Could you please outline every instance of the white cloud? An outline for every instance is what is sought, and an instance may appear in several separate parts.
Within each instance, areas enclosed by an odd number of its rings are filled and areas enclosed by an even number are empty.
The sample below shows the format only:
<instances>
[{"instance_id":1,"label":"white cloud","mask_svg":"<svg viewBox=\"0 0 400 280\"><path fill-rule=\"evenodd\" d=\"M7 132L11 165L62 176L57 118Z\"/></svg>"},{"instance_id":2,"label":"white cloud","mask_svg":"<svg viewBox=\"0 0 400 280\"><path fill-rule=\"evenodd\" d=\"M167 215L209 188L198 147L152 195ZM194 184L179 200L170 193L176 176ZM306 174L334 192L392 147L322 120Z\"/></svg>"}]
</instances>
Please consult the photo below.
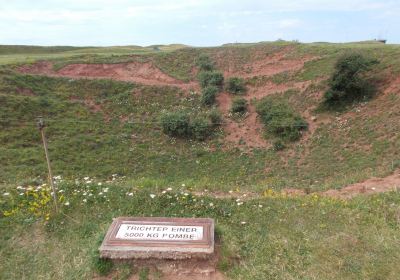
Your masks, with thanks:
<instances>
[{"instance_id":1,"label":"white cloud","mask_svg":"<svg viewBox=\"0 0 400 280\"><path fill-rule=\"evenodd\" d=\"M76 23L81 22L92 20L96 20L100 17L105 15L100 11L81 11L59 10L54 11L52 10L27 10L23 11L9 10L0 14L0 20L6 20L20 22L36 22L41 23L45 22L49 23L54 22Z\"/></svg>"},{"instance_id":2,"label":"white cloud","mask_svg":"<svg viewBox=\"0 0 400 280\"><path fill-rule=\"evenodd\" d=\"M296 28L301 26L302 25L302 21L297 19L284 19L279 21L278 20L277 24L280 28L284 29L291 28Z\"/></svg>"},{"instance_id":3,"label":"white cloud","mask_svg":"<svg viewBox=\"0 0 400 280\"><path fill-rule=\"evenodd\" d=\"M1 0L0 13L0 43L21 42L39 44L47 44L55 42L83 45L92 44L121 44L125 42L140 44L162 43L172 41L198 45L208 45L228 41L255 41L268 40L280 37L310 40L325 38L339 38L344 36L342 31L345 27L343 20L336 20L346 13L354 14L357 18L357 24L353 24L349 18L346 26L352 26L354 34L348 32L350 40L367 32L374 32L376 26L383 26L400 41L398 27L400 15L400 0L288 0L169 0L15 0L11 1Z\"/></svg>"}]
</instances>

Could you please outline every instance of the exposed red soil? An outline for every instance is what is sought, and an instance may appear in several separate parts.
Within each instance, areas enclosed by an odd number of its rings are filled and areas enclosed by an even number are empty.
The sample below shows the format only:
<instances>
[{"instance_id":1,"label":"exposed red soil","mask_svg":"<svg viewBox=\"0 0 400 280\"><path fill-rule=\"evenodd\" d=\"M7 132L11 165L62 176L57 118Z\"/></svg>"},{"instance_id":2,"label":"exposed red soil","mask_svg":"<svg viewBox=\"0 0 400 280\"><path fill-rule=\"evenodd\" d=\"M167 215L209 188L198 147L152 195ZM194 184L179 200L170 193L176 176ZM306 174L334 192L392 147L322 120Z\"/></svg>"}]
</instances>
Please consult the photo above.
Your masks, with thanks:
<instances>
[{"instance_id":1,"label":"exposed red soil","mask_svg":"<svg viewBox=\"0 0 400 280\"><path fill-rule=\"evenodd\" d=\"M224 116L224 122L223 127L225 131L225 140L230 143L234 144L236 146L243 146L251 148L257 148L268 147L269 145L262 135L263 127L257 118L257 114L253 105L248 105L248 113L244 120L240 122L237 122L231 118L230 114L230 110L232 101L232 96L228 93L225 92L218 95L217 100L219 107L221 111Z\"/></svg>"},{"instance_id":2,"label":"exposed red soil","mask_svg":"<svg viewBox=\"0 0 400 280\"><path fill-rule=\"evenodd\" d=\"M385 94L396 93L400 93L400 76L399 76L391 79L389 85L385 88L384 92Z\"/></svg>"},{"instance_id":3,"label":"exposed red soil","mask_svg":"<svg viewBox=\"0 0 400 280\"><path fill-rule=\"evenodd\" d=\"M299 142L299 144L303 146L304 147L304 151L302 153L300 160L298 160L297 165L299 167L302 165L305 159L310 152L310 140L314 134L318 127L319 127L324 124L329 123L330 121L329 117L324 116L320 114L319 113L318 117L312 114L312 112L314 108L310 108L302 114L302 116L306 121L308 125L308 126L307 130L302 132L302 136Z\"/></svg>"},{"instance_id":4,"label":"exposed red soil","mask_svg":"<svg viewBox=\"0 0 400 280\"><path fill-rule=\"evenodd\" d=\"M369 194L385 192L394 190L396 191L400 191L400 170L397 170L395 173L384 178L378 178L374 177L366 180L362 182L353 184L345 187L339 190L329 190L323 193L326 196L332 197L349 198L353 197L360 194Z\"/></svg>"},{"instance_id":5,"label":"exposed red soil","mask_svg":"<svg viewBox=\"0 0 400 280\"><path fill-rule=\"evenodd\" d=\"M228 67L225 72L225 76L239 76L244 78L248 78L256 76L272 76L279 73L289 71L295 71L299 70L303 68L305 62L315 59L315 57L309 56L305 56L298 59L290 59L286 57L290 52L290 47L289 47L265 57L242 65L241 70L235 70L231 67Z\"/></svg>"},{"instance_id":6,"label":"exposed red soil","mask_svg":"<svg viewBox=\"0 0 400 280\"><path fill-rule=\"evenodd\" d=\"M247 115L241 122L237 122L231 118L229 112L233 96L226 93L221 93L217 99L220 109L225 118L224 128L227 142L231 143L238 147L245 148L266 148L272 146L263 138L263 126L257 116L255 108L251 103L252 100L257 100L274 93L283 92L291 88L295 88L301 90L305 90L311 81L297 83L291 82L283 84L276 84L270 81L261 86L249 86L246 95L243 96L249 103ZM299 70L304 67L305 62L314 59L310 56L306 56L298 59L288 59L287 56L291 51L291 47L288 47L265 57L263 53L254 53L251 62L246 63L238 69L233 60L229 64L224 70L224 77L237 76L245 78L259 76L268 77L282 72L289 71L293 72ZM224 57L225 61L228 58Z\"/></svg>"},{"instance_id":7,"label":"exposed red soil","mask_svg":"<svg viewBox=\"0 0 400 280\"><path fill-rule=\"evenodd\" d=\"M235 96L225 92L219 94L217 100L220 109L225 118L224 128L226 137L224 138L227 142L232 143L236 146L250 148L266 148L272 145L264 139L263 134L264 127L258 118L254 104L251 104L252 100L257 100L269 95L279 92L283 92L291 88L296 88L302 90L306 89L306 88L310 82L302 82L286 84L280 84L278 85L271 82L266 83L263 87L249 87L247 93L242 97L247 100L249 104L247 113L244 119L240 122L233 120L230 115L230 111L232 100Z\"/></svg>"},{"instance_id":8,"label":"exposed red soil","mask_svg":"<svg viewBox=\"0 0 400 280\"><path fill-rule=\"evenodd\" d=\"M24 73L54 76L77 78L105 78L122 81L134 82L147 85L160 86L172 86L181 88L185 90L198 87L196 83L187 83L178 80L164 73L150 62L143 63L139 62L118 63L112 64L71 64L64 67L57 71L53 70L53 63L46 61L41 61L30 65L26 65L19 67L19 71Z\"/></svg>"},{"instance_id":9,"label":"exposed red soil","mask_svg":"<svg viewBox=\"0 0 400 280\"><path fill-rule=\"evenodd\" d=\"M326 191L307 193L304 189L287 188L283 189L280 193L290 196L302 196L316 194L320 196L337 198L342 199L349 199L359 195L367 195L391 191L400 191L400 168L393 173L393 174L383 178L376 178L374 177L361 182L349 185L340 189L331 189ZM238 192L232 191L228 192L214 192L205 191L201 192L193 192L194 195L199 196L209 196L214 198L225 199L234 198L243 201L261 198L263 195L252 192Z\"/></svg>"},{"instance_id":10,"label":"exposed red soil","mask_svg":"<svg viewBox=\"0 0 400 280\"><path fill-rule=\"evenodd\" d=\"M134 273L127 279L134 280L140 280L138 271L142 268L149 268L148 279L150 280L154 279L167 280L185 280L189 279L194 280L223 280L227 279L223 273L219 272L216 268L220 253L220 245L217 240L215 247L215 253L212 257L205 259L196 259L174 260L152 259L140 259L131 261L132 266L136 273ZM100 280L117 279L119 275L115 272L103 277L96 276L92 279Z\"/></svg>"}]
</instances>

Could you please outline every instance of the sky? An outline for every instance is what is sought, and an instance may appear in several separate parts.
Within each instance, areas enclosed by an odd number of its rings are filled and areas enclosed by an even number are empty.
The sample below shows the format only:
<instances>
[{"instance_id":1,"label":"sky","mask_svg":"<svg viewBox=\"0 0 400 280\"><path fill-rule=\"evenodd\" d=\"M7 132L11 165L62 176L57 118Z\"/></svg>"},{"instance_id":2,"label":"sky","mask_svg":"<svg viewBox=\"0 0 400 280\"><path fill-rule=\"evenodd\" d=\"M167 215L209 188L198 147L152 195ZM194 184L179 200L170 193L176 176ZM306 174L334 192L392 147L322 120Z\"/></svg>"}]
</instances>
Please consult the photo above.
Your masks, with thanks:
<instances>
[{"instance_id":1,"label":"sky","mask_svg":"<svg viewBox=\"0 0 400 280\"><path fill-rule=\"evenodd\" d=\"M226 43L272 41L279 39L288 40L297 40L301 42L345 42L375 39L387 39L389 43L400 43L400 0L269 0L108 0L0 0L0 44L49 45L99 46L126 45L142 45L181 43L194 46L214 46Z\"/></svg>"}]
</instances>

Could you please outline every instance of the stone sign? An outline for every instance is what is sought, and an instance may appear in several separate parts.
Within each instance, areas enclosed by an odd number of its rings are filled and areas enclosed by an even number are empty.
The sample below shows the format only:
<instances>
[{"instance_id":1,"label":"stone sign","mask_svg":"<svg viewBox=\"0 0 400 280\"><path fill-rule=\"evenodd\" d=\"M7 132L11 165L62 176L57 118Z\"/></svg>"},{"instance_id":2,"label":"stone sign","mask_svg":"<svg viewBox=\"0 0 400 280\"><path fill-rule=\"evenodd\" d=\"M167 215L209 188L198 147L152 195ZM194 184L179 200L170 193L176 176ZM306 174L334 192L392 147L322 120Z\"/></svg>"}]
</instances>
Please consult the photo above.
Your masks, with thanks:
<instances>
[{"instance_id":1,"label":"stone sign","mask_svg":"<svg viewBox=\"0 0 400 280\"><path fill-rule=\"evenodd\" d=\"M152 258L177 259L199 257L207 257L214 253L214 220L205 218L145 218L119 217L114 220L107 233L99 250L101 257L106 258L119 259L142 258Z\"/></svg>"}]
</instances>

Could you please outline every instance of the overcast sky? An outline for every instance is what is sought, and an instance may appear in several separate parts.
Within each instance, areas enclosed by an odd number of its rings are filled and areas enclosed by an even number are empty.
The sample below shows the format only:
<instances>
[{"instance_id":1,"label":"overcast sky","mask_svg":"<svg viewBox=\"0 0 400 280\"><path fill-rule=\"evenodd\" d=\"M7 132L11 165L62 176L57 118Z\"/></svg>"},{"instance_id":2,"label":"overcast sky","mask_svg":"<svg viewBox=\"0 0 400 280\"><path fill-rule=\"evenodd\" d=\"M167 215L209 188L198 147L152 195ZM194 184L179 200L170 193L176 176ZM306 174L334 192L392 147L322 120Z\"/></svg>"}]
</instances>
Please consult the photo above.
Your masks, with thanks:
<instances>
[{"instance_id":1,"label":"overcast sky","mask_svg":"<svg viewBox=\"0 0 400 280\"><path fill-rule=\"evenodd\" d=\"M0 0L0 44L59 45L75 45L79 46L96 45L142 45L180 43L197 46L209 46L232 42L247 42L272 41L277 39L296 40L303 42L323 41L336 42L358 41L384 37L391 43L400 43L400 0L243 0L239 1L229 0L81 0Z\"/></svg>"}]
</instances>

